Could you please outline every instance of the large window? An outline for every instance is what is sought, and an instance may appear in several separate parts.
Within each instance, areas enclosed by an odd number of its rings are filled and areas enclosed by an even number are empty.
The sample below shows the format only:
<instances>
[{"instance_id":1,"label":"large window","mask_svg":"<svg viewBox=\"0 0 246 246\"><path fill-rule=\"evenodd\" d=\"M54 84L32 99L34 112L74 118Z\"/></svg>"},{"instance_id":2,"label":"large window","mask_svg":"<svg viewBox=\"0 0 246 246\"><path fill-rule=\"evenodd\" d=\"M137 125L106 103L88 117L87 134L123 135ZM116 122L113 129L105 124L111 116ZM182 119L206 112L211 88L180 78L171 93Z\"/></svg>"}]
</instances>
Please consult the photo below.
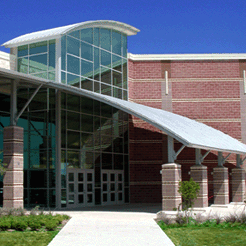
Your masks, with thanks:
<instances>
[{"instance_id":1,"label":"large window","mask_svg":"<svg viewBox=\"0 0 246 246\"><path fill-rule=\"evenodd\" d=\"M17 71L24 73L33 75L42 78L51 80L55 81L55 40L48 40L50 41L46 41L20 46L18 48L18 60Z\"/></svg>"},{"instance_id":2,"label":"large window","mask_svg":"<svg viewBox=\"0 0 246 246\"><path fill-rule=\"evenodd\" d=\"M66 206L66 192L67 194L66 176L68 168L89 169L93 169L95 174L95 200L96 204L100 204L101 184L101 169L120 170L124 170L125 174L124 184L125 190L125 194L129 195L129 183L128 150L128 114L124 113L124 112L103 103L84 97L80 97L73 95L62 93L61 130L61 172L62 188L61 192L62 196L62 206ZM125 196L125 201L128 202L129 198Z\"/></svg>"},{"instance_id":3,"label":"large window","mask_svg":"<svg viewBox=\"0 0 246 246\"><path fill-rule=\"evenodd\" d=\"M61 42L61 57L61 71L62 83L89 90L103 94L127 100L127 36L110 29L96 28L89 28L75 31L63 36Z\"/></svg>"}]
</instances>

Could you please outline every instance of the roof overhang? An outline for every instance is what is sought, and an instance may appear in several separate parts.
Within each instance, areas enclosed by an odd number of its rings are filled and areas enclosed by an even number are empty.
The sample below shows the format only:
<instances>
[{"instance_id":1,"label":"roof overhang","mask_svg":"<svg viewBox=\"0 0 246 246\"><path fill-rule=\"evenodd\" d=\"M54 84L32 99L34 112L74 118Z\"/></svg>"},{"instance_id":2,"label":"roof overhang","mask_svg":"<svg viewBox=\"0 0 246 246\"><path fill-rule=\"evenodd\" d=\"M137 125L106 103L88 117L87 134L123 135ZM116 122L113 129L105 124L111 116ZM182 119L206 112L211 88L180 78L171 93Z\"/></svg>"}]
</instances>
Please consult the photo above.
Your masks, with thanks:
<instances>
[{"instance_id":1,"label":"roof overhang","mask_svg":"<svg viewBox=\"0 0 246 246\"><path fill-rule=\"evenodd\" d=\"M140 31L140 30L130 25L121 22L109 20L99 20L95 21L88 21L70 25L56 28L49 29L41 31L31 33L20 36L8 41L1 45L7 47L5 48L10 48L28 44L42 41L47 40L60 38L63 35L69 32L81 29L96 27L107 28L123 33L128 36L135 35Z\"/></svg>"},{"instance_id":2,"label":"roof overhang","mask_svg":"<svg viewBox=\"0 0 246 246\"><path fill-rule=\"evenodd\" d=\"M162 110L123 100L100 94L86 90L58 83L13 71L0 68L0 85L1 91L5 91L6 94L12 80L17 80L20 86L36 86L41 84L46 87L60 90L64 92L71 93L75 95L85 96L92 99L105 103L137 117L149 123L177 140L188 147L225 152L240 154L246 154L246 145L240 142L236 139L220 131L191 119L169 112Z\"/></svg>"}]
</instances>

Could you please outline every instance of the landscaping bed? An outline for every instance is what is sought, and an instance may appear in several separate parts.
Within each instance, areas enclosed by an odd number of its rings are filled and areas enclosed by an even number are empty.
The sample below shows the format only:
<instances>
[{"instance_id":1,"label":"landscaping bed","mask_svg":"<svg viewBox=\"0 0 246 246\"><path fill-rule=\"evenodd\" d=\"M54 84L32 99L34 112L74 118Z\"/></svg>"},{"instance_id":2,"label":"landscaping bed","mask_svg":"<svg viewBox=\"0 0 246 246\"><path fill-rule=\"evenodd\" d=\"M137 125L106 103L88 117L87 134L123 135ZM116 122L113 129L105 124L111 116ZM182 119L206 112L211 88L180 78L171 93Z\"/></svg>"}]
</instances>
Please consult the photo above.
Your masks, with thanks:
<instances>
[{"instance_id":1,"label":"landscaping bed","mask_svg":"<svg viewBox=\"0 0 246 246\"><path fill-rule=\"evenodd\" d=\"M39 211L37 208L29 212L22 209L6 209L0 208L0 246L9 245L46 245L56 236L59 231L66 223L70 218L70 217L66 215L62 215L58 214L54 215L50 212Z\"/></svg>"},{"instance_id":2,"label":"landscaping bed","mask_svg":"<svg viewBox=\"0 0 246 246\"><path fill-rule=\"evenodd\" d=\"M226 245L231 246L241 245L245 245L246 239L246 213L244 212L237 214L230 214L223 217L217 214L213 215L209 214L205 216L201 216L201 214L195 214L184 212L186 213L178 213L176 217L174 218L169 217L163 212L159 218L158 224L161 228L172 241L175 245L182 246L191 246L195 245L199 246L208 245L222 246Z\"/></svg>"}]
</instances>

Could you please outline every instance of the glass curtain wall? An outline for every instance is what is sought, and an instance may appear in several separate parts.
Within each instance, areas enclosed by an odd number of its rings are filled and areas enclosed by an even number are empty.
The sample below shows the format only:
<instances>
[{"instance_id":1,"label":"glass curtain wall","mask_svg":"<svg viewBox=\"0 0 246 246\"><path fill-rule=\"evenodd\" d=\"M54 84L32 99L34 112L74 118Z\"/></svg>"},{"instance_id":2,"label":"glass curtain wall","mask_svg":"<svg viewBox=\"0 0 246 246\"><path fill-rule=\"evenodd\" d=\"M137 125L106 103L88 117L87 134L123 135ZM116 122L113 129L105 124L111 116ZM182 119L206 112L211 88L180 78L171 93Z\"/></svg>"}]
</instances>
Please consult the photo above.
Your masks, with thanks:
<instances>
[{"instance_id":1,"label":"glass curtain wall","mask_svg":"<svg viewBox=\"0 0 246 246\"><path fill-rule=\"evenodd\" d=\"M55 182L56 184L55 173L56 142L55 135L55 90L45 88L40 90L33 99L18 121L18 126L24 127L24 203L25 207L33 207L37 206L46 207L55 207L56 196L55 191ZM35 89L28 88L26 89L18 89L17 96L18 111L20 111L30 97L33 93Z\"/></svg>"},{"instance_id":2,"label":"glass curtain wall","mask_svg":"<svg viewBox=\"0 0 246 246\"><path fill-rule=\"evenodd\" d=\"M24 73L33 75L38 77L55 81L55 40L48 40L50 41L45 41L26 45L20 46L18 48L18 54L17 71Z\"/></svg>"},{"instance_id":3,"label":"glass curtain wall","mask_svg":"<svg viewBox=\"0 0 246 246\"><path fill-rule=\"evenodd\" d=\"M4 127L9 126L10 120L10 96L2 93L0 93L0 159L3 160L3 131ZM3 177L0 173L0 208L3 204Z\"/></svg>"},{"instance_id":4,"label":"glass curtain wall","mask_svg":"<svg viewBox=\"0 0 246 246\"><path fill-rule=\"evenodd\" d=\"M61 130L61 198L62 196L61 207L67 207L67 186L66 173L68 172L67 168L88 169L93 169L95 174L95 204L101 204L101 169L114 170L124 170L125 176L124 180L125 192L125 202L129 202L129 189L128 138L128 115L121 111L103 103L84 97L80 97L68 94L62 93Z\"/></svg>"},{"instance_id":5,"label":"glass curtain wall","mask_svg":"<svg viewBox=\"0 0 246 246\"><path fill-rule=\"evenodd\" d=\"M62 83L80 88L85 89L107 95L122 99L127 100L127 36L123 34L110 29L98 28L89 28L75 31L63 36L61 40L61 73Z\"/></svg>"}]
</instances>

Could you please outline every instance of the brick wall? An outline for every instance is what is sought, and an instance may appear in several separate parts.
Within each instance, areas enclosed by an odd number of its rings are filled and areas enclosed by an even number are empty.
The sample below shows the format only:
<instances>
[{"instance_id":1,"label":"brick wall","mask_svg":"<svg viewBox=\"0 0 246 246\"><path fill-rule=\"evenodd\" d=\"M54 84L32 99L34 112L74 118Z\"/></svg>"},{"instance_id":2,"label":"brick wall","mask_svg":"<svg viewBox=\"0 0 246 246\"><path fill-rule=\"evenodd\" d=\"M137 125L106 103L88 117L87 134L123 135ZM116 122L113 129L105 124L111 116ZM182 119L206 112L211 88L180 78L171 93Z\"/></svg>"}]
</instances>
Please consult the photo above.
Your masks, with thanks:
<instances>
[{"instance_id":1,"label":"brick wall","mask_svg":"<svg viewBox=\"0 0 246 246\"><path fill-rule=\"evenodd\" d=\"M130 61L128 66L129 72L129 100L138 103L157 108L161 108L196 120L203 123L220 130L240 140L242 139L243 133L242 105L246 105L246 98L242 100L242 82L243 70L246 70L246 61L228 61L230 60L214 61ZM160 169L162 164L167 162L167 145L166 138L159 130L152 126L133 116L130 126L130 196L131 202L161 202L161 183ZM182 165L182 172L183 180L188 180L190 177L188 173L191 166L195 164L195 150L190 148L185 148L178 157L176 162ZM213 168L217 166L217 152L211 152L202 163L208 167L208 185L210 202L213 202L213 178L212 174ZM236 163L235 155L231 155L228 162L225 166L229 167L229 173ZM168 71L168 81L169 93L165 94L165 71ZM175 150L179 149L180 144L175 141ZM246 116L245 118L245 131L246 134Z\"/></svg>"}]
</instances>

